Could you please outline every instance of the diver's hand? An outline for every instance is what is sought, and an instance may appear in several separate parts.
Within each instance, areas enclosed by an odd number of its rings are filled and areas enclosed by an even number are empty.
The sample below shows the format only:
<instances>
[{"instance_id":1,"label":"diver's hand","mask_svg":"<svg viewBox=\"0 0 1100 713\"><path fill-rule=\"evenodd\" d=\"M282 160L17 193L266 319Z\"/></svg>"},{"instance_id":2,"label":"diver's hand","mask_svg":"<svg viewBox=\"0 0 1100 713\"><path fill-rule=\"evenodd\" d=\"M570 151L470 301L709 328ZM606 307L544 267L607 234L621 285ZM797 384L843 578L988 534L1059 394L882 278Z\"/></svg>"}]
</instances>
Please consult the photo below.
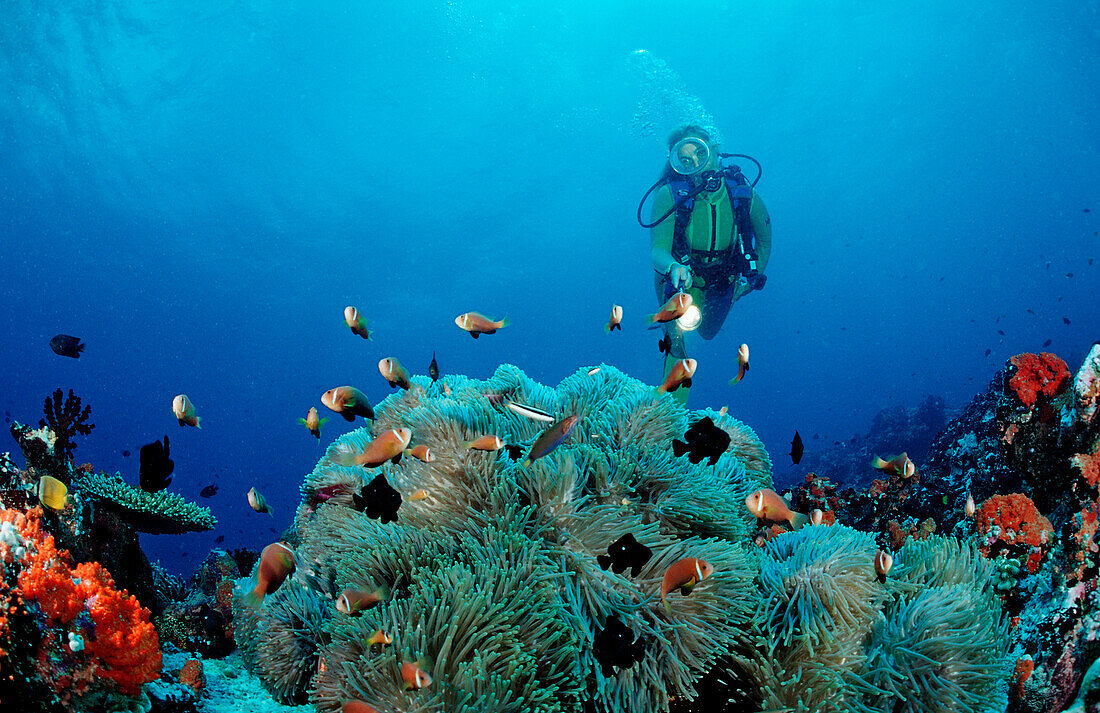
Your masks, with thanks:
<instances>
[{"instance_id":1,"label":"diver's hand","mask_svg":"<svg viewBox=\"0 0 1100 713\"><path fill-rule=\"evenodd\" d=\"M676 263L670 268L668 276L672 286L678 290L682 290L691 287L692 283L691 271L687 266Z\"/></svg>"}]
</instances>

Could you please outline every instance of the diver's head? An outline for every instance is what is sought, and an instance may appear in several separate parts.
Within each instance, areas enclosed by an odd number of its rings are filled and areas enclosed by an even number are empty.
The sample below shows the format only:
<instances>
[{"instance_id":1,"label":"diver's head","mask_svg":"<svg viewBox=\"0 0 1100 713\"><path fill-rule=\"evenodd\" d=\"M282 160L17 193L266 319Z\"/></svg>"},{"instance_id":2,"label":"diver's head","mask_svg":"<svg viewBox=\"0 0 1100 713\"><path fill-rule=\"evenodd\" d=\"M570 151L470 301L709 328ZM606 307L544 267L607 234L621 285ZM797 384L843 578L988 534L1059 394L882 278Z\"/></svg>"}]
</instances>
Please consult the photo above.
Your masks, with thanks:
<instances>
[{"instance_id":1,"label":"diver's head","mask_svg":"<svg viewBox=\"0 0 1100 713\"><path fill-rule=\"evenodd\" d=\"M695 124L686 124L676 128L669 136L667 142L669 151L668 158L670 168L677 173L687 176L695 176L707 170L714 171L718 169L718 155L717 146L706 129Z\"/></svg>"}]
</instances>

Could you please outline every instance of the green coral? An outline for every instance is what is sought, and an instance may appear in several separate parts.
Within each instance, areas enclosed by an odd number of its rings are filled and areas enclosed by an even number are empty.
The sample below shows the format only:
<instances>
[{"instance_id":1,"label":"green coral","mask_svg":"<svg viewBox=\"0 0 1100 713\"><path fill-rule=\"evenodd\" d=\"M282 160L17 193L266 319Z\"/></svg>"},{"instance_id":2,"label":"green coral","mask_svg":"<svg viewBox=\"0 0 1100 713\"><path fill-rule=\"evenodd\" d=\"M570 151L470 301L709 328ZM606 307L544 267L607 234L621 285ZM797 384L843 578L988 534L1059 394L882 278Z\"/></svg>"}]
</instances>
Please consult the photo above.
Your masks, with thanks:
<instances>
[{"instance_id":1,"label":"green coral","mask_svg":"<svg viewBox=\"0 0 1100 713\"><path fill-rule=\"evenodd\" d=\"M1002 553L997 560L990 579L991 583L998 594L1006 594L1015 589L1026 572L1024 571L1022 562L1018 559L1010 557L1006 554Z\"/></svg>"},{"instance_id":2,"label":"green coral","mask_svg":"<svg viewBox=\"0 0 1100 713\"><path fill-rule=\"evenodd\" d=\"M128 485L120 476L101 472L83 476L73 481L73 488L84 496L117 511L123 519L137 531L155 534L175 534L213 529L218 522L209 509L187 501L180 496L166 491L151 493Z\"/></svg>"}]
</instances>

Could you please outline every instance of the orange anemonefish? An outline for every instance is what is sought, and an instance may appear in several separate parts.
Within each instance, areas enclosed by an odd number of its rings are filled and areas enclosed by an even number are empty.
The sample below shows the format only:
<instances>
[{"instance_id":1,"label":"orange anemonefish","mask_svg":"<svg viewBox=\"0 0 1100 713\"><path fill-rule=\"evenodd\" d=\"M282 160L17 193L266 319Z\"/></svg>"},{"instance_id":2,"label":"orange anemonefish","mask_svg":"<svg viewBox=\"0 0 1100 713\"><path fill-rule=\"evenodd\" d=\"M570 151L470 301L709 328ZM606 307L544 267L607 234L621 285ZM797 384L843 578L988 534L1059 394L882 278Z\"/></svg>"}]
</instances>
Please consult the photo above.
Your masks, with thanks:
<instances>
[{"instance_id":1,"label":"orange anemonefish","mask_svg":"<svg viewBox=\"0 0 1100 713\"><path fill-rule=\"evenodd\" d=\"M916 472L915 464L908 458L907 453L903 453L888 460L875 456L871 466L884 472L898 475L904 478L911 478Z\"/></svg>"},{"instance_id":2,"label":"orange anemonefish","mask_svg":"<svg viewBox=\"0 0 1100 713\"><path fill-rule=\"evenodd\" d=\"M305 418L299 418L298 422L306 427L312 435L313 435L319 440L321 435L320 431L321 427L327 422L327 418L321 419L316 408L311 406Z\"/></svg>"},{"instance_id":3,"label":"orange anemonefish","mask_svg":"<svg viewBox=\"0 0 1100 713\"><path fill-rule=\"evenodd\" d=\"M707 578L714 572L713 565L703 560L695 558L684 558L670 565L663 576L660 591L661 600L667 604L666 598L669 593L676 589L680 589L683 595L687 595L698 583Z\"/></svg>"},{"instance_id":4,"label":"orange anemonefish","mask_svg":"<svg viewBox=\"0 0 1100 713\"><path fill-rule=\"evenodd\" d=\"M618 330L621 331L621 323L623 314L623 310L621 306L613 303L608 323L605 327L605 331L609 333L614 330Z\"/></svg>"},{"instance_id":5,"label":"orange anemonefish","mask_svg":"<svg viewBox=\"0 0 1100 713\"><path fill-rule=\"evenodd\" d=\"M749 345L742 343L738 350L738 375L729 382L731 385L736 384L743 379L746 373L749 369Z\"/></svg>"},{"instance_id":6,"label":"orange anemonefish","mask_svg":"<svg viewBox=\"0 0 1100 713\"><path fill-rule=\"evenodd\" d=\"M411 430L403 427L386 431L366 445L362 453L355 457L354 462L358 465L369 468L380 465L388 460L392 460L396 463L407 446L411 438Z\"/></svg>"},{"instance_id":7,"label":"orange anemonefish","mask_svg":"<svg viewBox=\"0 0 1100 713\"><path fill-rule=\"evenodd\" d=\"M455 324L460 328L468 332L474 339L478 338L482 334L493 334L499 329L509 325L510 323L507 317L497 321L493 321L481 314L476 312L467 312L455 318Z\"/></svg>"},{"instance_id":8,"label":"orange anemonefish","mask_svg":"<svg viewBox=\"0 0 1100 713\"><path fill-rule=\"evenodd\" d=\"M264 497L255 487L251 487L247 494L247 499L251 508L258 513L272 515L270 508Z\"/></svg>"},{"instance_id":9,"label":"orange anemonefish","mask_svg":"<svg viewBox=\"0 0 1100 713\"><path fill-rule=\"evenodd\" d=\"M423 444L421 444L406 450L406 451L410 456L427 463L433 462L435 458L434 454L428 446Z\"/></svg>"},{"instance_id":10,"label":"orange anemonefish","mask_svg":"<svg viewBox=\"0 0 1100 713\"><path fill-rule=\"evenodd\" d=\"M889 553L881 549L876 552L874 562L874 566L877 577L880 582L885 582L886 577L892 567L893 559Z\"/></svg>"},{"instance_id":11,"label":"orange anemonefish","mask_svg":"<svg viewBox=\"0 0 1100 713\"><path fill-rule=\"evenodd\" d=\"M326 391L321 398L323 405L338 413L347 421L353 421L356 416L361 416L366 419L373 420L374 416L373 408L364 393L352 386L341 386Z\"/></svg>"},{"instance_id":12,"label":"orange anemonefish","mask_svg":"<svg viewBox=\"0 0 1100 713\"><path fill-rule=\"evenodd\" d=\"M784 498L771 489L760 489L749 495L745 501L748 508L758 519L773 523L788 522L793 529L798 529L807 523L808 519L806 515L791 510Z\"/></svg>"},{"instance_id":13,"label":"orange anemonefish","mask_svg":"<svg viewBox=\"0 0 1100 713\"><path fill-rule=\"evenodd\" d=\"M409 389L411 385L408 372L399 362L396 358L392 357L382 358L378 363L378 367L381 374L384 377L391 387L399 387L405 390Z\"/></svg>"},{"instance_id":14,"label":"orange anemonefish","mask_svg":"<svg viewBox=\"0 0 1100 713\"><path fill-rule=\"evenodd\" d=\"M504 447L504 442L499 436L493 435L485 435L471 441L466 441L462 444L466 449L485 451L497 451Z\"/></svg>"},{"instance_id":15,"label":"orange anemonefish","mask_svg":"<svg viewBox=\"0 0 1100 713\"><path fill-rule=\"evenodd\" d=\"M382 602L389 593L383 588L379 587L365 590L346 589L337 597L335 606L338 612L353 616Z\"/></svg>"},{"instance_id":16,"label":"orange anemonefish","mask_svg":"<svg viewBox=\"0 0 1100 713\"><path fill-rule=\"evenodd\" d=\"M658 388L658 392L665 393L674 391L681 387L690 388L692 383L692 379L697 367L697 360L690 358L686 358L677 361L673 366L663 382Z\"/></svg>"},{"instance_id":17,"label":"orange anemonefish","mask_svg":"<svg viewBox=\"0 0 1100 713\"><path fill-rule=\"evenodd\" d=\"M368 645L390 645L393 641L393 637L381 630L376 630L367 640Z\"/></svg>"},{"instance_id":18,"label":"orange anemonefish","mask_svg":"<svg viewBox=\"0 0 1100 713\"><path fill-rule=\"evenodd\" d=\"M274 593L295 569L296 563L294 552L288 545L282 542L277 542L268 545L262 550L255 576L252 581L256 583L252 590L245 594L243 598L245 604L254 608L259 607L263 602L265 596Z\"/></svg>"},{"instance_id":19,"label":"orange anemonefish","mask_svg":"<svg viewBox=\"0 0 1100 713\"><path fill-rule=\"evenodd\" d=\"M365 339L370 340L370 333L367 327L367 320L362 316L357 308L349 305L345 308L344 312L345 322L354 334L358 335Z\"/></svg>"},{"instance_id":20,"label":"orange anemonefish","mask_svg":"<svg viewBox=\"0 0 1100 713\"><path fill-rule=\"evenodd\" d=\"M661 308L658 312L651 315L646 319L653 323L664 323L677 319L682 316L693 303L693 299L691 295L685 292L679 292L671 297Z\"/></svg>"},{"instance_id":21,"label":"orange anemonefish","mask_svg":"<svg viewBox=\"0 0 1100 713\"><path fill-rule=\"evenodd\" d=\"M185 394L180 394L174 397L172 404L172 409L174 414L178 421L180 426L186 425L201 428L200 424L201 418L196 415L196 411L194 406Z\"/></svg>"},{"instance_id":22,"label":"orange anemonefish","mask_svg":"<svg viewBox=\"0 0 1100 713\"><path fill-rule=\"evenodd\" d=\"M376 708L362 701L355 699L344 702L341 707L341 713L380 713Z\"/></svg>"},{"instance_id":23,"label":"orange anemonefish","mask_svg":"<svg viewBox=\"0 0 1100 713\"><path fill-rule=\"evenodd\" d=\"M421 668L420 662L416 663L403 662L401 666L401 674L405 689L408 690L412 689L417 690L425 687L431 685L432 679L426 671Z\"/></svg>"}]
</instances>

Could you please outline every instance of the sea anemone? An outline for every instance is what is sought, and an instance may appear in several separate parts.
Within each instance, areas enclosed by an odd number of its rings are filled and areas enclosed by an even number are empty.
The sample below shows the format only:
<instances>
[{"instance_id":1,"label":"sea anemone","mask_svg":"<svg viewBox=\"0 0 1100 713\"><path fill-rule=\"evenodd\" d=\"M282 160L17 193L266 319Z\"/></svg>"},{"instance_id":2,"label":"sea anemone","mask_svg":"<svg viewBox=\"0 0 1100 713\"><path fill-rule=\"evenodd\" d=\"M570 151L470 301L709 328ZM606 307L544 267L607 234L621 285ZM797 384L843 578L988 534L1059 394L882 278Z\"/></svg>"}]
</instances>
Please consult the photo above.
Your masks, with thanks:
<instances>
[{"instance_id":1,"label":"sea anemone","mask_svg":"<svg viewBox=\"0 0 1100 713\"><path fill-rule=\"evenodd\" d=\"M605 364L594 375L583 369L552 389L529 380L518 368L504 364L485 382L451 374L435 384L421 377L377 406L372 430L356 430L333 442L306 481L294 529L300 538L297 581L331 596L345 589L377 588L388 593L381 603L354 616L336 613L324 624L311 699L321 710L337 710L346 699L360 699L382 710L575 710L584 698L601 710L667 710L670 697L693 698L697 679L720 658L750 647L746 631L756 611L755 554L745 550L749 519L742 501L761 481L770 482L766 454L752 430L730 418L719 419L735 445L714 466L672 456L671 442L702 414L689 414L673 399ZM505 453L471 450L463 443L491 434L526 452L546 426L507 409L508 400L534 406L561 418L575 414L580 420L566 443L528 464ZM412 429L412 443L430 446L436 457L429 464L409 457L368 470L352 464L372 437L398 426ZM354 509L351 495L380 474L403 496L396 523L383 524ZM689 557L707 560L715 572L687 596L675 591L662 602L661 581L670 564ZM614 617L630 634L636 654L630 665L609 666L596 655L594 643ZM634 576L605 569L597 559L627 533L653 553ZM263 659L251 640L262 630L246 623L238 632L246 656L272 689L295 667ZM405 691L401 664L416 662L434 683L419 690ZM380 629L394 639L385 650L367 641ZM277 594L262 606L261 612L285 606ZM749 454L752 476L738 453Z\"/></svg>"},{"instance_id":2,"label":"sea anemone","mask_svg":"<svg viewBox=\"0 0 1100 713\"><path fill-rule=\"evenodd\" d=\"M889 710L899 713L964 713L1004 709L1007 702L1004 686L1008 628L996 599L973 584L928 587L911 598L898 600L877 621L867 646L868 656L861 672L862 679L879 692L866 695L859 710L869 713Z\"/></svg>"}]
</instances>

